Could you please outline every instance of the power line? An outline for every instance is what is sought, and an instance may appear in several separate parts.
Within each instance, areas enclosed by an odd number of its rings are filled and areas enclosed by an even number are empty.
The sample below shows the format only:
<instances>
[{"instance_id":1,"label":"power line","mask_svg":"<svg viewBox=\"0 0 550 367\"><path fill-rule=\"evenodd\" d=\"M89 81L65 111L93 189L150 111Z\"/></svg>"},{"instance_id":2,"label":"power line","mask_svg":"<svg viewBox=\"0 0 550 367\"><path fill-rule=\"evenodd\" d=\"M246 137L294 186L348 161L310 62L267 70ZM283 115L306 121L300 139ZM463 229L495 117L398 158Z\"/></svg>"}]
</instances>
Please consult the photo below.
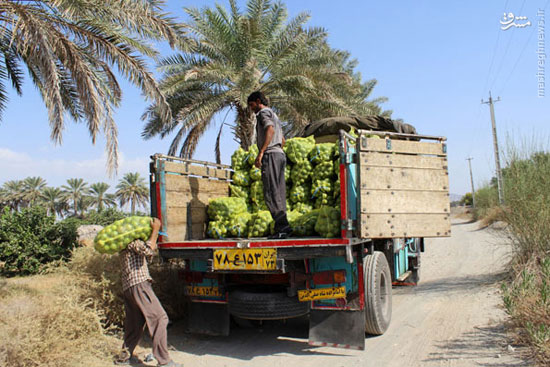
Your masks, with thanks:
<instances>
[{"instance_id":1,"label":"power line","mask_svg":"<svg viewBox=\"0 0 550 367\"><path fill-rule=\"evenodd\" d=\"M505 48L505 50L500 62L497 72L489 88L491 90L493 86L497 80L501 70L504 64L509 47L513 38L514 38L515 32L513 32L508 40L508 42ZM524 0L521 7L519 11L520 15L522 11L526 0Z\"/></svg>"},{"instance_id":2,"label":"power line","mask_svg":"<svg viewBox=\"0 0 550 367\"><path fill-rule=\"evenodd\" d=\"M533 27L533 28L519 55L515 62L513 67L511 71L508 75L499 93L500 94L502 94L502 92L505 88L509 80L513 74L527 47L529 43L529 42L537 29L537 28ZM547 8L550 3L550 0L547 0L545 7L544 6L543 11Z\"/></svg>"},{"instance_id":3,"label":"power line","mask_svg":"<svg viewBox=\"0 0 550 367\"><path fill-rule=\"evenodd\" d=\"M500 28L497 31L497 36L496 41L494 46L488 73L487 74L486 80L482 91L482 94L484 94L488 85L489 80L492 69L493 66L497 48L501 32ZM508 4L508 0L506 0L504 7L504 13L506 13L506 9Z\"/></svg>"}]
</instances>

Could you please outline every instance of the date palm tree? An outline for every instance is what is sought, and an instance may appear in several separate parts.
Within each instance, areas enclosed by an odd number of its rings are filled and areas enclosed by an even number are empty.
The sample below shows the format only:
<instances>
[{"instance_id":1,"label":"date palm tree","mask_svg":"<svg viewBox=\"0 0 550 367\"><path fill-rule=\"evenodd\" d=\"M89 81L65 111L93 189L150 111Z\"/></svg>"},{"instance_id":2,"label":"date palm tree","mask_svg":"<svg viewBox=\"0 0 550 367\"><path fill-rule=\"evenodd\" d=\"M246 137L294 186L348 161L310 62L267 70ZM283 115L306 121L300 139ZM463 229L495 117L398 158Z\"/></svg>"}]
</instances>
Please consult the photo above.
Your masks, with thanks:
<instances>
[{"instance_id":1,"label":"date palm tree","mask_svg":"<svg viewBox=\"0 0 550 367\"><path fill-rule=\"evenodd\" d=\"M56 187L45 187L41 193L40 199L42 203L47 209L48 215L52 215L56 214L62 216L65 209L68 207L66 197L63 193L61 189Z\"/></svg>"},{"instance_id":2,"label":"date palm tree","mask_svg":"<svg viewBox=\"0 0 550 367\"><path fill-rule=\"evenodd\" d=\"M22 199L30 206L32 206L36 200L40 198L43 191L47 184L47 183L43 178L39 177L28 177L23 180L23 186Z\"/></svg>"},{"instance_id":3,"label":"date palm tree","mask_svg":"<svg viewBox=\"0 0 550 367\"><path fill-rule=\"evenodd\" d=\"M3 188L5 197L5 201L9 207L14 210L18 211L23 202L23 196L24 186L22 180L11 180L4 183Z\"/></svg>"},{"instance_id":4,"label":"date palm tree","mask_svg":"<svg viewBox=\"0 0 550 367\"><path fill-rule=\"evenodd\" d=\"M86 196L89 192L89 188L87 183L81 178L72 178L67 180L67 185L62 186L63 191L66 198L71 200L73 205L74 215L77 216L78 214L78 209L80 209L82 215L84 210L80 207L81 199Z\"/></svg>"},{"instance_id":5,"label":"date palm tree","mask_svg":"<svg viewBox=\"0 0 550 367\"><path fill-rule=\"evenodd\" d=\"M92 204L100 213L103 210L104 206L110 206L116 204L115 197L111 194L112 195L107 194L107 190L111 187L107 183L99 182L100 183L95 183L90 186L90 196Z\"/></svg>"},{"instance_id":6,"label":"date palm tree","mask_svg":"<svg viewBox=\"0 0 550 367\"><path fill-rule=\"evenodd\" d=\"M159 106L159 115L167 121L170 117L170 110L152 75L148 70L144 57L157 57L157 51L149 45L148 40L167 40L172 47L176 44L180 30L172 18L162 12L163 0L40 0L26 1L0 0L0 116L7 103L7 85L11 84L17 93L21 95L25 68L40 93L48 112L51 129L51 140L61 144L67 114L76 122L84 121L94 144L99 133L105 135L109 171L114 172L117 168L117 129L113 116L113 109L120 104L122 93L115 71L139 88L145 96Z\"/></svg>"},{"instance_id":7,"label":"date palm tree","mask_svg":"<svg viewBox=\"0 0 550 367\"><path fill-rule=\"evenodd\" d=\"M146 209L149 197L149 190L144 180L137 171L134 173L129 173L125 174L116 187L117 188L116 195L121 206L123 206L130 202L131 210L131 215L135 214L136 206L142 206Z\"/></svg>"},{"instance_id":8,"label":"date palm tree","mask_svg":"<svg viewBox=\"0 0 550 367\"><path fill-rule=\"evenodd\" d=\"M378 104L385 99L370 101L366 100L377 81L361 82L360 74L354 73L355 62L349 58L350 54L328 47L326 30L316 27L304 28L309 16L303 12L287 22L287 12L283 3L266 0L249 0L244 13L239 10L235 0L229 0L230 11L219 5L201 10L190 8L184 9L190 19L184 26L193 34L193 38L185 40L186 51L163 60L158 67L163 73L161 88L166 95L172 111L172 121L166 125L156 104L152 104L142 117L148 121L142 134L146 138L157 136L163 137L176 133L167 154L191 159L200 138L213 123L215 115L232 111L234 122L232 127L237 141L246 149L252 144L255 116L247 107L246 99L252 91L261 90L267 95L281 118L292 126L301 127L314 119L339 115L381 113ZM219 163L219 138L224 124L220 124L216 146L217 158Z\"/></svg>"}]
</instances>

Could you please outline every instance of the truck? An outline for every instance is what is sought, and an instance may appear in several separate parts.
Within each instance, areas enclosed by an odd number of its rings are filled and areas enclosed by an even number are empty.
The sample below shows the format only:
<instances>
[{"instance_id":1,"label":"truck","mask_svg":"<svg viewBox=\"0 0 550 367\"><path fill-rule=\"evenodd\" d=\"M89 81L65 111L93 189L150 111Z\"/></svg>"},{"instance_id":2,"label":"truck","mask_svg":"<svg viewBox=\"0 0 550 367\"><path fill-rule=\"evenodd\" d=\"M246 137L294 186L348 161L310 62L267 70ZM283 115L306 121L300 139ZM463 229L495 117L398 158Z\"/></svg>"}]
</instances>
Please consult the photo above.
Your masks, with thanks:
<instances>
[{"instance_id":1,"label":"truck","mask_svg":"<svg viewBox=\"0 0 550 367\"><path fill-rule=\"evenodd\" d=\"M238 320L277 320L309 315L309 345L357 349L364 349L366 334L381 335L389 328L392 314L392 285L416 285L420 279L421 261L425 238L450 236L450 211L446 138L442 137L379 131L359 130L353 135L341 129L337 135L316 137L317 142L333 141L338 143L340 159L340 233L336 238L296 237L280 240L261 238L235 238L213 239L205 237L209 199L228 196L233 172L230 166L157 154L150 158L151 213L162 221L162 230L159 240L159 253L163 260L178 259L185 264L180 278L186 302L185 331L213 335L230 335L231 317Z\"/></svg>"}]
</instances>

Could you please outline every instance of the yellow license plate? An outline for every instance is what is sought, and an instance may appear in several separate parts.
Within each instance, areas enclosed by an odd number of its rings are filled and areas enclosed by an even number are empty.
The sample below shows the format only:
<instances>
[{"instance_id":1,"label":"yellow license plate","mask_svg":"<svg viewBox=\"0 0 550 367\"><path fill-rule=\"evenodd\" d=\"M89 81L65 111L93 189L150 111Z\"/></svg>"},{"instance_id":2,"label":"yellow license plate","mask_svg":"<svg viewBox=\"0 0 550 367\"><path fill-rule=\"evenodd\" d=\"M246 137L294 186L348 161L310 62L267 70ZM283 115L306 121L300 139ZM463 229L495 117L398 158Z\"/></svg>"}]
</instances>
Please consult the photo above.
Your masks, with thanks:
<instances>
[{"instance_id":1,"label":"yellow license plate","mask_svg":"<svg viewBox=\"0 0 550 367\"><path fill-rule=\"evenodd\" d=\"M276 270L276 264L277 254L276 249L270 248L264 249L226 249L214 250L213 266L214 270Z\"/></svg>"},{"instance_id":2,"label":"yellow license plate","mask_svg":"<svg viewBox=\"0 0 550 367\"><path fill-rule=\"evenodd\" d=\"M330 299L345 298L346 294L346 290L344 286L340 287L322 288L314 289L298 290L298 297L299 301L308 301L324 299Z\"/></svg>"},{"instance_id":3,"label":"yellow license plate","mask_svg":"<svg viewBox=\"0 0 550 367\"><path fill-rule=\"evenodd\" d=\"M184 292L186 295L191 296L195 296L216 297L221 297L223 296L218 287L195 286L186 286Z\"/></svg>"}]
</instances>

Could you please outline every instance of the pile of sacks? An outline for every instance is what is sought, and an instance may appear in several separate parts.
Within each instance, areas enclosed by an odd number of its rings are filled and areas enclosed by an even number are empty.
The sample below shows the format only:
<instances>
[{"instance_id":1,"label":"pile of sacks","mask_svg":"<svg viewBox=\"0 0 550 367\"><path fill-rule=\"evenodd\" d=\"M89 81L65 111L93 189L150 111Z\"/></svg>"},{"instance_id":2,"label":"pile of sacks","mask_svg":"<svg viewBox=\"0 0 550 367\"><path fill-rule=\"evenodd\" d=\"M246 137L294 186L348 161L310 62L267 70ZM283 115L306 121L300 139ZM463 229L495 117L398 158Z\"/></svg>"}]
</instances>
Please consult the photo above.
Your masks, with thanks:
<instances>
[{"instance_id":1,"label":"pile of sacks","mask_svg":"<svg viewBox=\"0 0 550 367\"><path fill-rule=\"evenodd\" d=\"M324 237L337 237L340 232L340 195L339 166L340 158L338 145L334 143L316 144L313 137L295 138L287 140L284 148L287 158L285 174L287 201L287 216L295 236L309 236L320 235ZM209 221L207 235L212 238L241 237L263 237L273 232L274 224L264 200L260 169L253 166L259 150L254 144L248 151L238 148L231 157L231 165L234 171L230 188L230 198L210 199L208 211Z\"/></svg>"}]
</instances>

